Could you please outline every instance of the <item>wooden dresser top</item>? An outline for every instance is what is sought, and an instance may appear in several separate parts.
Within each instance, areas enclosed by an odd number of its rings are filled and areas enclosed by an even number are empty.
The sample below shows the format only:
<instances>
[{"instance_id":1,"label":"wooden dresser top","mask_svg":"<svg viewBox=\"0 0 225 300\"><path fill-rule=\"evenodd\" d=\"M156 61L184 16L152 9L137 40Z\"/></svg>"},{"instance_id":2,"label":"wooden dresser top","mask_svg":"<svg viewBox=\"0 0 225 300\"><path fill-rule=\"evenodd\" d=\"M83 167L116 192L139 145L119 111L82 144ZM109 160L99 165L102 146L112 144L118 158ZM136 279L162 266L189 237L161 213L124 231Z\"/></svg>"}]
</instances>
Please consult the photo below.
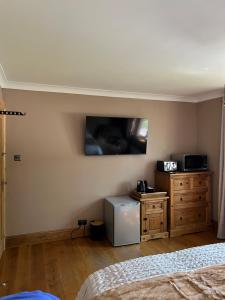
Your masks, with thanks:
<instances>
[{"instance_id":1,"label":"wooden dresser top","mask_svg":"<svg viewBox=\"0 0 225 300\"><path fill-rule=\"evenodd\" d=\"M169 176L173 177L178 176L184 176L199 175L210 175L213 173L210 171L200 171L196 172L198 171L192 172L170 172L172 173L168 172L163 172L157 171L155 172L165 176Z\"/></svg>"}]
</instances>

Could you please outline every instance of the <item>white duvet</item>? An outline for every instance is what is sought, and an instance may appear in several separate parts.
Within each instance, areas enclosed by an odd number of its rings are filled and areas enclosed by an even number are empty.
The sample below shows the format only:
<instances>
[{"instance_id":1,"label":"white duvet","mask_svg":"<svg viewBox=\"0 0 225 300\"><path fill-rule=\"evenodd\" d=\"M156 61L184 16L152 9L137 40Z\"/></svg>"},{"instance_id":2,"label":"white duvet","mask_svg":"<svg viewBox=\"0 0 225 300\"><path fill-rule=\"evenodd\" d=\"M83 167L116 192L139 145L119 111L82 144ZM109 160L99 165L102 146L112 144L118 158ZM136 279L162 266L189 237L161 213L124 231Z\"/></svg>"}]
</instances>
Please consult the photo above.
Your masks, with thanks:
<instances>
[{"instance_id":1,"label":"white duvet","mask_svg":"<svg viewBox=\"0 0 225 300\"><path fill-rule=\"evenodd\" d=\"M217 264L225 263L225 243L218 243L209 245L191 248L174 252L163 254L147 256L129 260L109 266L105 268L95 272L88 277L83 284L77 296L76 300L88 300L112 288L117 287L123 284L144 279L150 278L154 276L177 272L189 271Z\"/></svg>"}]
</instances>

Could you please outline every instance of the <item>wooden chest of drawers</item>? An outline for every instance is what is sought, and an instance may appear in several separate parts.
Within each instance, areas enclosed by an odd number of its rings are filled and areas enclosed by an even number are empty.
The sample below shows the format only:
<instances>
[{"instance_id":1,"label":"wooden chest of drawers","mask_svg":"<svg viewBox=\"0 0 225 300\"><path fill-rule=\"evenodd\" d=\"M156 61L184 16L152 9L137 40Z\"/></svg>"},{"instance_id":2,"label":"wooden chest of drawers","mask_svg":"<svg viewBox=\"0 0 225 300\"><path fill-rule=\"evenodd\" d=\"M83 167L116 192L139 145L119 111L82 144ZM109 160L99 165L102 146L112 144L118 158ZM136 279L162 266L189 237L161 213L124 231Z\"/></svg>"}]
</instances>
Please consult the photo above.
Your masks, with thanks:
<instances>
[{"instance_id":1,"label":"wooden chest of drawers","mask_svg":"<svg viewBox=\"0 0 225 300\"><path fill-rule=\"evenodd\" d=\"M153 239L161 238L165 238L169 236L167 229L167 201L168 197L166 192L162 193L152 193L148 195L144 198L141 198L132 194L131 197L135 198L141 202L141 242L147 241Z\"/></svg>"},{"instance_id":2,"label":"wooden chest of drawers","mask_svg":"<svg viewBox=\"0 0 225 300\"><path fill-rule=\"evenodd\" d=\"M171 174L162 172L156 172L155 183L157 189L167 192L170 198L168 205L168 224L170 235L171 237L189 233L207 230L210 228L211 222L211 172L200 172L178 173Z\"/></svg>"}]
</instances>

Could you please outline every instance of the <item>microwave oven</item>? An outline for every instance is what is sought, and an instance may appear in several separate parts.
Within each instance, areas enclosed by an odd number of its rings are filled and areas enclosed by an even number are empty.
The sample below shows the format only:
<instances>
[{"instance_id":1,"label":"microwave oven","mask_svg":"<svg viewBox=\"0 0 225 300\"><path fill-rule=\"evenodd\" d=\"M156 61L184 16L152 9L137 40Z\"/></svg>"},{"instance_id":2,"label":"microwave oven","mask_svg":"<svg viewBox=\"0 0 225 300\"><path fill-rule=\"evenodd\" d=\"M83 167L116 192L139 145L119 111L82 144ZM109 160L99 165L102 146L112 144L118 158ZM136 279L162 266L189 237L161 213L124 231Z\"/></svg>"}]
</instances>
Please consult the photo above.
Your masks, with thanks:
<instances>
[{"instance_id":1,"label":"microwave oven","mask_svg":"<svg viewBox=\"0 0 225 300\"><path fill-rule=\"evenodd\" d=\"M179 171L185 172L192 171L203 171L208 170L208 162L207 155L199 154L172 154L171 157L173 161L177 161L178 172Z\"/></svg>"}]
</instances>

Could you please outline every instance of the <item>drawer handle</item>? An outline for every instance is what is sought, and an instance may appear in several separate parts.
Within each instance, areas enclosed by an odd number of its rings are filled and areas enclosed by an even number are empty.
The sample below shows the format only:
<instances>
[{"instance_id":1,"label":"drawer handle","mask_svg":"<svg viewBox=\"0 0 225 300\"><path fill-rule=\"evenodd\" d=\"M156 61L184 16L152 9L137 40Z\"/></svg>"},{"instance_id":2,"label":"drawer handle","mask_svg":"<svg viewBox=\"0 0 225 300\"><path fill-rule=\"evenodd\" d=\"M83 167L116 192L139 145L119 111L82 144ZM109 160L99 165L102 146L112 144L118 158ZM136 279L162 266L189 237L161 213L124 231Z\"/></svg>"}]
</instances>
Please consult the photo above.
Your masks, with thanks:
<instances>
[{"instance_id":1,"label":"drawer handle","mask_svg":"<svg viewBox=\"0 0 225 300\"><path fill-rule=\"evenodd\" d=\"M181 182L180 185L181 186L184 184Z\"/></svg>"},{"instance_id":2,"label":"drawer handle","mask_svg":"<svg viewBox=\"0 0 225 300\"><path fill-rule=\"evenodd\" d=\"M163 225L163 222L161 220L160 224Z\"/></svg>"},{"instance_id":3,"label":"drawer handle","mask_svg":"<svg viewBox=\"0 0 225 300\"><path fill-rule=\"evenodd\" d=\"M144 232L148 232L147 231L145 228Z\"/></svg>"},{"instance_id":4,"label":"drawer handle","mask_svg":"<svg viewBox=\"0 0 225 300\"><path fill-rule=\"evenodd\" d=\"M199 197L200 201L202 198L200 195Z\"/></svg>"},{"instance_id":5,"label":"drawer handle","mask_svg":"<svg viewBox=\"0 0 225 300\"><path fill-rule=\"evenodd\" d=\"M183 220L182 216L181 218L180 216L180 220Z\"/></svg>"},{"instance_id":6,"label":"drawer handle","mask_svg":"<svg viewBox=\"0 0 225 300\"><path fill-rule=\"evenodd\" d=\"M145 221L148 219L145 217L144 220Z\"/></svg>"},{"instance_id":7,"label":"drawer handle","mask_svg":"<svg viewBox=\"0 0 225 300\"><path fill-rule=\"evenodd\" d=\"M155 205L152 206L154 210L155 206Z\"/></svg>"},{"instance_id":8,"label":"drawer handle","mask_svg":"<svg viewBox=\"0 0 225 300\"><path fill-rule=\"evenodd\" d=\"M181 196L180 201L183 201L183 198Z\"/></svg>"}]
</instances>

